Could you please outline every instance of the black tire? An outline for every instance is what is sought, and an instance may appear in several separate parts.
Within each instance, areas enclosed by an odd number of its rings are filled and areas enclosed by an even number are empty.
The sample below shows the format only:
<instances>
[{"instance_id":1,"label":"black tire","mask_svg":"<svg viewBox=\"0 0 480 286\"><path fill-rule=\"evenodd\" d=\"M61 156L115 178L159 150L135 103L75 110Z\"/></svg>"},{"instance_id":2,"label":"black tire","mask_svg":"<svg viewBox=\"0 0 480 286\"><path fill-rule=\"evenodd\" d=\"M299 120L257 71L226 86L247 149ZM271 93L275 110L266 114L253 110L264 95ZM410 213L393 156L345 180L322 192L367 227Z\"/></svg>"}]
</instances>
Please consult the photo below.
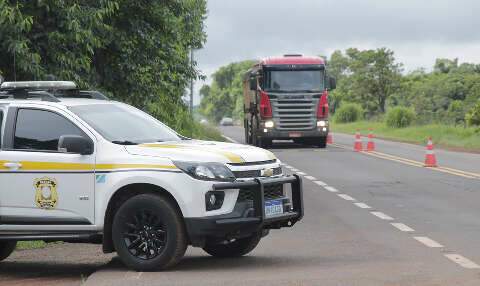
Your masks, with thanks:
<instances>
[{"instance_id":1,"label":"black tire","mask_svg":"<svg viewBox=\"0 0 480 286\"><path fill-rule=\"evenodd\" d=\"M321 137L317 139L316 147L317 145L320 148L326 148L327 146L327 137Z\"/></svg>"},{"instance_id":2,"label":"black tire","mask_svg":"<svg viewBox=\"0 0 480 286\"><path fill-rule=\"evenodd\" d=\"M256 248L262 237L262 233L260 232L248 237L236 240L230 243L226 244L211 244L207 243L203 249L206 252L210 255L216 257L223 258L238 257L243 256L249 253Z\"/></svg>"},{"instance_id":3,"label":"black tire","mask_svg":"<svg viewBox=\"0 0 480 286\"><path fill-rule=\"evenodd\" d=\"M259 141L259 147L264 148L268 148L272 146L272 139L260 138Z\"/></svg>"},{"instance_id":4,"label":"black tire","mask_svg":"<svg viewBox=\"0 0 480 286\"><path fill-rule=\"evenodd\" d=\"M17 242L15 241L0 241L0 261L2 261L10 256L13 251L15 250Z\"/></svg>"},{"instance_id":5,"label":"black tire","mask_svg":"<svg viewBox=\"0 0 480 286\"><path fill-rule=\"evenodd\" d=\"M184 255L187 247L187 239L184 225L182 220L182 216L169 200L159 196L148 194L142 194L129 199L120 207L115 215L112 227L112 235L115 248L120 258L125 265L130 268L139 271L149 271L166 269L177 264Z\"/></svg>"}]
</instances>

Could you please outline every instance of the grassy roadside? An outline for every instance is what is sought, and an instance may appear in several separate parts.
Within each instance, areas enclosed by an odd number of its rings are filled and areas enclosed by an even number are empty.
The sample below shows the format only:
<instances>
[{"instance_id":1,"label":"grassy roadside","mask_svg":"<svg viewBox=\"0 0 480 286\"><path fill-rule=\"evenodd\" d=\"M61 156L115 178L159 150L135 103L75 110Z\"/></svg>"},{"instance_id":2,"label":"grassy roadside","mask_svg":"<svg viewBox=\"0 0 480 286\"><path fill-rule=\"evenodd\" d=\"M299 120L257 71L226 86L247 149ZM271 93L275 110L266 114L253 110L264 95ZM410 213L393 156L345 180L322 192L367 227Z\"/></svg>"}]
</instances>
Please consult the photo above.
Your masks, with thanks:
<instances>
[{"instance_id":1,"label":"grassy roadside","mask_svg":"<svg viewBox=\"0 0 480 286\"><path fill-rule=\"evenodd\" d=\"M388 127L382 122L359 121L354 123L340 124L335 122L331 123L331 128L333 132L337 132L350 134L354 134L358 128L362 134L367 134L370 127L376 136L382 138L398 141L419 144L425 144L427 138L431 136L436 145L449 149L468 151L475 152L480 152L480 128L467 128L442 125L433 125L413 126L405 128L392 128Z\"/></svg>"},{"instance_id":2,"label":"grassy roadside","mask_svg":"<svg viewBox=\"0 0 480 286\"><path fill-rule=\"evenodd\" d=\"M48 244L43 241L21 241L17 243L17 245L16 249L19 250L25 250L43 248Z\"/></svg>"},{"instance_id":3,"label":"grassy roadside","mask_svg":"<svg viewBox=\"0 0 480 286\"><path fill-rule=\"evenodd\" d=\"M220 132L217 128L211 125L209 125L197 123L193 132L192 137L196 139L208 140L217 141L225 141Z\"/></svg>"}]
</instances>

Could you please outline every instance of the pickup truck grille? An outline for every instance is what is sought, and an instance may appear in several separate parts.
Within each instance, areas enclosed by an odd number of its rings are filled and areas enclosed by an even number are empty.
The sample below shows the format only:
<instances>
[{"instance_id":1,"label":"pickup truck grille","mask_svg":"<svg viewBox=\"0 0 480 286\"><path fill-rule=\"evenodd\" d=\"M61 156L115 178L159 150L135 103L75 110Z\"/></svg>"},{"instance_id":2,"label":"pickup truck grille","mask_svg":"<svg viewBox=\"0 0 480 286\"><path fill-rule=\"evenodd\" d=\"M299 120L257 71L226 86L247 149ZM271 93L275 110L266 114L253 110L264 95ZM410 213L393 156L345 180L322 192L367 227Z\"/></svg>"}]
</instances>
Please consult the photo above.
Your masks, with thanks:
<instances>
[{"instance_id":1,"label":"pickup truck grille","mask_svg":"<svg viewBox=\"0 0 480 286\"><path fill-rule=\"evenodd\" d=\"M318 103L318 99L307 96L298 96L298 98L293 96L285 95L283 99L281 94L271 100L273 115L273 119L275 117L276 129L281 130L310 130L316 128L316 107Z\"/></svg>"},{"instance_id":2,"label":"pickup truck grille","mask_svg":"<svg viewBox=\"0 0 480 286\"><path fill-rule=\"evenodd\" d=\"M267 200L278 199L284 197L283 185L281 184L277 184L275 185L266 185L264 188L264 199ZM239 194L237 200L239 202L249 201L249 200L253 201L255 195L256 189L246 188L248 189L241 189L239 190Z\"/></svg>"},{"instance_id":3,"label":"pickup truck grille","mask_svg":"<svg viewBox=\"0 0 480 286\"><path fill-rule=\"evenodd\" d=\"M236 178L254 178L261 177L261 170L248 170L244 171L233 171L233 175L234 174ZM276 167L278 168L273 168L273 176L282 174L282 170L281 167Z\"/></svg>"}]
</instances>

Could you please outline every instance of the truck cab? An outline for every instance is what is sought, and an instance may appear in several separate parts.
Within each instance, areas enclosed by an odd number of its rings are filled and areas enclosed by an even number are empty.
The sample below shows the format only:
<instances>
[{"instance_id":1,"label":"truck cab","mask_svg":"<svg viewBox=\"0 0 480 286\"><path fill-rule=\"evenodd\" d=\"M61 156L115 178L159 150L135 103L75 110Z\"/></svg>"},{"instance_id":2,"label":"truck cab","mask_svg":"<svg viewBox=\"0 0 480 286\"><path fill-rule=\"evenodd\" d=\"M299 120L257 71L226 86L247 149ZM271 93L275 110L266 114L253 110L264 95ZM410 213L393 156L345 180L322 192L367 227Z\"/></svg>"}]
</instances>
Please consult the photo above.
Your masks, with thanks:
<instances>
[{"instance_id":1,"label":"truck cab","mask_svg":"<svg viewBox=\"0 0 480 286\"><path fill-rule=\"evenodd\" d=\"M255 146L268 147L275 139L286 140L292 139L296 142L311 144L322 148L326 148L326 140L329 130L329 121L328 92L336 87L335 79L327 75L325 60L319 57L307 57L300 55L286 55L282 57L267 58L257 62L244 76L244 122L246 142Z\"/></svg>"}]
</instances>

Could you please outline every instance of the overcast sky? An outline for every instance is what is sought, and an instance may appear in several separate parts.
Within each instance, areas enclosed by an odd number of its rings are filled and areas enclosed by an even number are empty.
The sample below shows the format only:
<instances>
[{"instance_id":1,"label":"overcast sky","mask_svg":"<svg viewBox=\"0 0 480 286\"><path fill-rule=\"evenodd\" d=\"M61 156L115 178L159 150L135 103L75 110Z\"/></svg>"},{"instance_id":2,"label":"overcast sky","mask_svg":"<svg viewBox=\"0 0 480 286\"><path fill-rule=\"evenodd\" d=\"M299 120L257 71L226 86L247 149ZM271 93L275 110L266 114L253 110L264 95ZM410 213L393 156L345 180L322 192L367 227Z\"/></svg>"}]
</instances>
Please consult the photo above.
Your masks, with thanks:
<instances>
[{"instance_id":1,"label":"overcast sky","mask_svg":"<svg viewBox=\"0 0 480 286\"><path fill-rule=\"evenodd\" d=\"M208 0L208 18L206 22L207 42L204 48L196 52L196 58L203 73L208 76L221 66L236 61L260 58L288 53L301 53L307 55L329 55L336 49L344 50L349 47L368 48L387 47L394 50L397 59L404 64L405 70L409 71L420 67L431 68L436 58L442 57L451 58L458 57L461 63L465 61L480 63L480 0L319 0ZM197 91L204 82L199 82L195 85ZM195 105L200 101L196 95Z\"/></svg>"}]
</instances>

